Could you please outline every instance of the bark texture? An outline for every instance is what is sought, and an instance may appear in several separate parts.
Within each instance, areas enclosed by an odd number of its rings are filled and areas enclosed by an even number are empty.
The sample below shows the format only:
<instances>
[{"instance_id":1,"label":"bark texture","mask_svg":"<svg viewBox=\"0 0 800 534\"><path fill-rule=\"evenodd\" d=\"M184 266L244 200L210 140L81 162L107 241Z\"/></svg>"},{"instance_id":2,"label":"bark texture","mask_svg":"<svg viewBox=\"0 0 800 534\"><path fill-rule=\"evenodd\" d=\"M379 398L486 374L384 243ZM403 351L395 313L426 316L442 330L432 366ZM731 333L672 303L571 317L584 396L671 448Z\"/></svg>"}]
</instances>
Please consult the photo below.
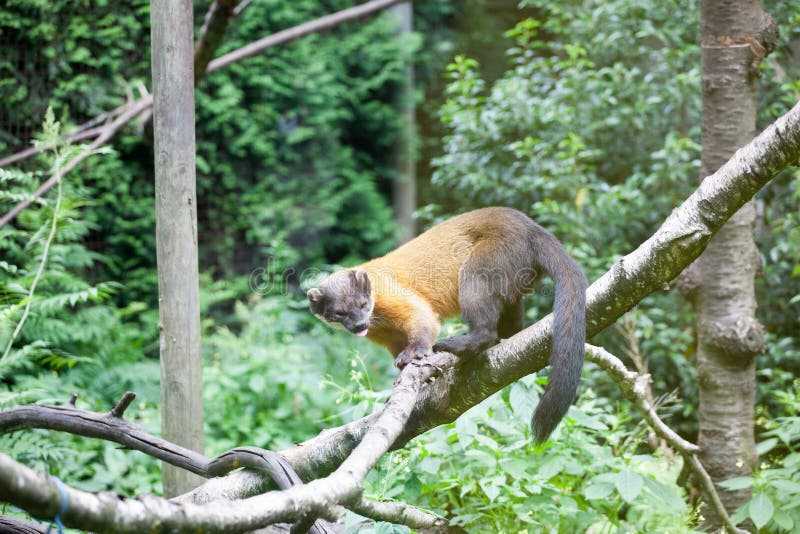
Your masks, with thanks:
<instances>
[{"instance_id":1,"label":"bark texture","mask_svg":"<svg viewBox=\"0 0 800 534\"><path fill-rule=\"evenodd\" d=\"M400 243L404 243L416 236L416 227L413 215L416 205L415 131L414 84L414 74L413 65L409 58L406 64L405 81L399 97L399 111L403 115L400 135L395 144L395 168L397 173L393 183L393 202L395 215L399 230L398 238ZM411 2L403 2L387 9L388 14L397 20L397 31L399 35L404 35L413 31L413 11Z\"/></svg>"},{"instance_id":2,"label":"bark texture","mask_svg":"<svg viewBox=\"0 0 800 534\"><path fill-rule=\"evenodd\" d=\"M715 482L751 474L756 461L754 430L755 357L764 350L764 330L754 315L757 306L753 282L760 267L760 258L753 239L754 208L752 202L747 202L714 237L688 274L689 287L697 315L699 402L700 429L698 439L701 461ZM773 20L763 13L758 0L703 0L701 10L702 67L702 149L701 176L710 176L736 151L754 138L756 125L756 82L759 62L772 47L775 34ZM750 499L752 491L748 488L737 491L721 491L720 496L725 507L730 513ZM712 508L703 509L704 529L717 531L722 521Z\"/></svg>"},{"instance_id":3,"label":"bark texture","mask_svg":"<svg viewBox=\"0 0 800 534\"><path fill-rule=\"evenodd\" d=\"M180 0L168 2L151 1L151 23L156 208L156 233L159 300L159 332L161 367L162 434L166 440L199 452L203 449L198 260L195 167L193 11L192 0ZM165 463L163 473L165 496L178 495L200 484L203 479Z\"/></svg>"}]
</instances>

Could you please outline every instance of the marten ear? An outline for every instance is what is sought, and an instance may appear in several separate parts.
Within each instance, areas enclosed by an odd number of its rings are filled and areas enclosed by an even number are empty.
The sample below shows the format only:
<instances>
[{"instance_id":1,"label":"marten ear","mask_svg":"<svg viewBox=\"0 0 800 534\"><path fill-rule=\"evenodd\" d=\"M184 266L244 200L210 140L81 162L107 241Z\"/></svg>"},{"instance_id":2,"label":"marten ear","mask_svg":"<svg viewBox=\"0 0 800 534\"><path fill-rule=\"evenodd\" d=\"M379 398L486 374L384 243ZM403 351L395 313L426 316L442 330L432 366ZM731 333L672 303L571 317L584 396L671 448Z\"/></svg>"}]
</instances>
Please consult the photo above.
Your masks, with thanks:
<instances>
[{"instance_id":1,"label":"marten ear","mask_svg":"<svg viewBox=\"0 0 800 534\"><path fill-rule=\"evenodd\" d=\"M316 313L321 311L324 295L320 289L316 288L312 288L308 290L307 295L312 312Z\"/></svg>"},{"instance_id":2,"label":"marten ear","mask_svg":"<svg viewBox=\"0 0 800 534\"><path fill-rule=\"evenodd\" d=\"M356 284L360 291L364 293L371 293L371 286L370 281L366 272L362 269L358 269L354 271L354 276Z\"/></svg>"}]
</instances>

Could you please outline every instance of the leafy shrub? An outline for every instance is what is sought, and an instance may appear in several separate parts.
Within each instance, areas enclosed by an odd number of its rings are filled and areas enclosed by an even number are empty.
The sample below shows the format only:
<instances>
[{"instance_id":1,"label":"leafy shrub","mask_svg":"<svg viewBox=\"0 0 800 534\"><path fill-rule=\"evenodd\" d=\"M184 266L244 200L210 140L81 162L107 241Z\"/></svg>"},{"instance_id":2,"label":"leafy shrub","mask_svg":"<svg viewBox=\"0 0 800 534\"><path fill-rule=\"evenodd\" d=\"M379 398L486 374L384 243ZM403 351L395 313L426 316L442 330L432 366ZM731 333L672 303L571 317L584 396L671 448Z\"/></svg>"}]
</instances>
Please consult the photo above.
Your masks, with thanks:
<instances>
[{"instance_id":1,"label":"leafy shrub","mask_svg":"<svg viewBox=\"0 0 800 534\"><path fill-rule=\"evenodd\" d=\"M719 483L722 487L734 490L753 486L753 498L737 510L733 517L737 522L749 518L758 529L767 532L794 532L800 524L800 452L797 447L800 443L800 394L800 381L795 380L791 391L775 391L773 395L777 404L781 407L783 414L773 419L764 421L768 430L762 435L766 438L757 445L758 454L763 460L753 477L739 477Z\"/></svg>"},{"instance_id":2,"label":"leafy shrub","mask_svg":"<svg viewBox=\"0 0 800 534\"><path fill-rule=\"evenodd\" d=\"M551 441L542 446L532 445L528 424L541 390L536 378L528 377L499 392L461 416L455 423L437 428L417 438L404 449L391 453L370 476L368 491L381 499L395 498L407 500L449 516L454 523L470 531L527 532L603 532L609 529L643 532L690 532L691 511L684 501L684 492L675 482L682 462L660 454L639 454L636 449L647 433L641 427L631 435L629 411L623 407L617 410L588 390L571 410Z\"/></svg>"}]
</instances>

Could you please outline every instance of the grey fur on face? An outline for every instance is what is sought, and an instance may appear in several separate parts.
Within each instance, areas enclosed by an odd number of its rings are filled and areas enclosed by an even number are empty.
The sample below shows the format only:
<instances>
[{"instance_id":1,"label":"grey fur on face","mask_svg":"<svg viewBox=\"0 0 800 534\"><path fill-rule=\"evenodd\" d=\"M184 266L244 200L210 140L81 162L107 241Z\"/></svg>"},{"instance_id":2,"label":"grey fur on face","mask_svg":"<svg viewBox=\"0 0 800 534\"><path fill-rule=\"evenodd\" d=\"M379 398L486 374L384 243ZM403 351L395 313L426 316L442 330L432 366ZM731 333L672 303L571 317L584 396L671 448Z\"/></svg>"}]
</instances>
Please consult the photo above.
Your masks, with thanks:
<instances>
[{"instance_id":1,"label":"grey fur on face","mask_svg":"<svg viewBox=\"0 0 800 534\"><path fill-rule=\"evenodd\" d=\"M310 289L307 294L311 311L318 317L332 326L341 326L348 331L359 336L366 336L370 323L370 319L374 306L374 298L371 283L365 271L360 269L339 271L333 274L317 288Z\"/></svg>"}]
</instances>

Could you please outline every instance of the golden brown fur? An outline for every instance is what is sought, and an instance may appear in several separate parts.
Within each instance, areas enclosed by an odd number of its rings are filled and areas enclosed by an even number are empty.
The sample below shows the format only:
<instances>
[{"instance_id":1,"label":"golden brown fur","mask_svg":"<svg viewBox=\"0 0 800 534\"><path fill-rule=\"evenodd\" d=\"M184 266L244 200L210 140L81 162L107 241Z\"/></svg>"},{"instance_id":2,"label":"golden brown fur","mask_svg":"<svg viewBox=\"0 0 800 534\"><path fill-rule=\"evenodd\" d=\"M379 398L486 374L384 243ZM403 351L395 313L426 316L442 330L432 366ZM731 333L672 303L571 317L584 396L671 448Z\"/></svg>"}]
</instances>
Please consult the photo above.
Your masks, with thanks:
<instances>
[{"instance_id":1,"label":"golden brown fur","mask_svg":"<svg viewBox=\"0 0 800 534\"><path fill-rule=\"evenodd\" d=\"M348 330L387 347L401 367L438 349L465 356L479 352L522 329L522 295L531 291L538 269L543 269L556 280L556 293L551 383L541 401L534 424L537 439L542 440L552 431L574 398L582 365L585 330L584 310L586 279L555 237L518 211L508 208L495 207L476 210L452 218L436 226L384 256L334 274L318 288L309 291L309 300L313 312L328 322L340 323ZM436 341L442 320L460 314L470 326L470 333Z\"/></svg>"}]
</instances>

